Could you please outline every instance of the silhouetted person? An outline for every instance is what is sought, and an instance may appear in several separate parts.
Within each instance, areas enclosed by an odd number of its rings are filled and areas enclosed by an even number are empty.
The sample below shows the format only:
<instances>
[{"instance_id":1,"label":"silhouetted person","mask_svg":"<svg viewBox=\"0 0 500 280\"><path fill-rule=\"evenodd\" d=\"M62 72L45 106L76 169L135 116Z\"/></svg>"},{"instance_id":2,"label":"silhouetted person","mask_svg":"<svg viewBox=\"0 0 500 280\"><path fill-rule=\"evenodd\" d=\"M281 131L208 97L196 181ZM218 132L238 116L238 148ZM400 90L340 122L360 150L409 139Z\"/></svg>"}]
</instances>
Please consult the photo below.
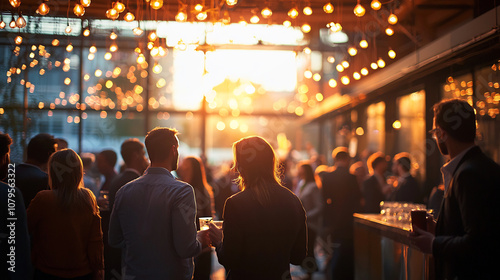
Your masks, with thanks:
<instances>
[{"instance_id":1,"label":"silhouetted person","mask_svg":"<svg viewBox=\"0 0 500 280\"><path fill-rule=\"evenodd\" d=\"M11 280L19 280L32 279L32 267L30 257L30 242L28 234L26 212L22 194L16 186L16 174L14 171L14 164L10 164L10 147L12 140L8 134L4 134L0 132L0 229L0 279ZM10 260L12 256L16 260ZM6 183L2 182L4 179ZM12 243L14 239L15 243Z\"/></svg>"},{"instance_id":2,"label":"silhouetted person","mask_svg":"<svg viewBox=\"0 0 500 280\"><path fill-rule=\"evenodd\" d=\"M474 110L465 100L454 99L442 101L433 106L434 118L432 133L434 138L441 153L451 159L441 169L444 181L445 193L437 223L428 223L429 232L416 228L415 232L411 237L412 242L426 253L432 253L435 259L436 279L498 279L498 265L500 261L500 240L498 236L500 229L500 209L498 205L500 194L500 166L485 155L478 146L474 144L476 133L476 119Z\"/></svg>"},{"instance_id":3,"label":"silhouetted person","mask_svg":"<svg viewBox=\"0 0 500 280\"><path fill-rule=\"evenodd\" d=\"M104 150L97 154L96 161L98 171L105 177L104 181L101 185L100 190L104 190L109 191L109 186L114 178L117 174L115 167L117 160L117 154L112 150Z\"/></svg>"},{"instance_id":4,"label":"silhouetted person","mask_svg":"<svg viewBox=\"0 0 500 280\"><path fill-rule=\"evenodd\" d=\"M253 136L239 140L233 144L234 165L240 176L239 180L243 190L227 199L224 209L224 219L222 230L210 223L210 235L212 243L216 248L218 259L228 272L227 279L250 280L290 279L290 263L300 265L306 256L307 240L306 216L300 200L290 191L281 185L277 160L273 149L267 141L260 137Z\"/></svg>"},{"instance_id":5,"label":"silhouetted person","mask_svg":"<svg viewBox=\"0 0 500 280\"><path fill-rule=\"evenodd\" d=\"M378 152L371 155L368 159L368 166L372 175L363 182L362 187L362 192L364 199L365 204L364 207L364 213L380 213L380 202L386 199L386 195L389 190L387 185L384 173L386 172L388 164L383 153Z\"/></svg>"},{"instance_id":6,"label":"silhouetted person","mask_svg":"<svg viewBox=\"0 0 500 280\"><path fill-rule=\"evenodd\" d=\"M84 187L92 191L92 192L96 198L99 196L99 187L95 178L90 175L92 167L95 161L95 157L94 154L90 153L85 153L81 155L84 171L84 178L83 176Z\"/></svg>"},{"instance_id":7,"label":"silhouetted person","mask_svg":"<svg viewBox=\"0 0 500 280\"><path fill-rule=\"evenodd\" d=\"M57 149L57 144L53 136L48 134L38 134L30 140L27 149L27 159L25 163L16 165L16 185L21 191L23 195L25 207L28 208L31 201L39 191L48 189L47 163L49 158Z\"/></svg>"},{"instance_id":8,"label":"silhouetted person","mask_svg":"<svg viewBox=\"0 0 500 280\"><path fill-rule=\"evenodd\" d=\"M353 236L353 213L360 211L361 205L361 193L358 185L356 176L350 174L349 169L350 156L346 147L338 147L331 153L334 160L334 167L333 171L322 172L319 174L322 184L323 199L325 204L324 219L326 230L331 236L331 240L339 246L334 249L331 261L332 271L332 275L334 279L352 279L354 276L354 259Z\"/></svg>"},{"instance_id":9,"label":"silhouetted person","mask_svg":"<svg viewBox=\"0 0 500 280\"><path fill-rule=\"evenodd\" d=\"M416 179L410 174L411 166L411 162L410 155L404 152L398 154L394 156L392 169L394 174L398 176L397 181L397 186L390 195L390 200L393 201L407 202L416 203L420 203L422 199L422 196L419 185Z\"/></svg>"},{"instance_id":10,"label":"silhouetted person","mask_svg":"<svg viewBox=\"0 0 500 280\"><path fill-rule=\"evenodd\" d=\"M68 142L65 139L61 138L56 138L55 141L56 139L57 146L57 150L60 150L67 149L69 145L68 146Z\"/></svg>"}]
</instances>

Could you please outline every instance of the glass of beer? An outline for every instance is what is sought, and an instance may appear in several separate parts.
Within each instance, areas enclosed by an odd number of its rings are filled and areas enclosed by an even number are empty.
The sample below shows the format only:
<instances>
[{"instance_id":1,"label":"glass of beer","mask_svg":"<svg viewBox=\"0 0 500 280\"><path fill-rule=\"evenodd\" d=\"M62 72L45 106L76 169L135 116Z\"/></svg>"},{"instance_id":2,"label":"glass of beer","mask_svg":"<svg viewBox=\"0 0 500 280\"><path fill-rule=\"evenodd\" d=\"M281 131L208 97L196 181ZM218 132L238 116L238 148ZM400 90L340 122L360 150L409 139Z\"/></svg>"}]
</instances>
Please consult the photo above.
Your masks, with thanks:
<instances>
[{"instance_id":1,"label":"glass of beer","mask_svg":"<svg viewBox=\"0 0 500 280\"><path fill-rule=\"evenodd\" d=\"M212 217L200 217L199 220L200 226L200 230L208 230L209 228L209 223L213 221Z\"/></svg>"},{"instance_id":2,"label":"glass of beer","mask_svg":"<svg viewBox=\"0 0 500 280\"><path fill-rule=\"evenodd\" d=\"M412 209L411 212L411 218L412 230L415 231L415 229L413 228L417 227L423 230L427 231L427 227L426 216L427 212L426 210L416 209Z\"/></svg>"}]
</instances>

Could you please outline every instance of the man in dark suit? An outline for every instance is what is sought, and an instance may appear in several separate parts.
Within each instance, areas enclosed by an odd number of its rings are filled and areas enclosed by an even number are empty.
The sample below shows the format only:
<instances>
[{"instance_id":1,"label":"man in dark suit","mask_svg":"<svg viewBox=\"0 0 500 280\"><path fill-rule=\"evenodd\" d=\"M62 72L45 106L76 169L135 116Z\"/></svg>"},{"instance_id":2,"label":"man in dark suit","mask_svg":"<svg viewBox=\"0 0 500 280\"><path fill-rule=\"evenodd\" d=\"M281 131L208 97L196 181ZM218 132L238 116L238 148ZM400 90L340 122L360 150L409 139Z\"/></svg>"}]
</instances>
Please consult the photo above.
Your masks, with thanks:
<instances>
[{"instance_id":1,"label":"man in dark suit","mask_svg":"<svg viewBox=\"0 0 500 280\"><path fill-rule=\"evenodd\" d=\"M362 190L364 201L364 213L380 213L380 202L385 200L385 195L388 190L388 188L384 174L387 169L387 162L383 153L379 152L373 154L368 158L367 163L371 174L374 174L362 182Z\"/></svg>"},{"instance_id":2,"label":"man in dark suit","mask_svg":"<svg viewBox=\"0 0 500 280\"><path fill-rule=\"evenodd\" d=\"M500 209L497 204L500 196L500 166L485 155L474 143L476 132L476 121L474 109L465 101L456 99L442 101L434 106L434 124L432 132L440 150L443 155L449 155L450 161L443 166L442 170L445 188L445 193L434 235L432 225L429 233L417 228L410 238L413 243L426 253L432 253L436 261L436 279L498 279L498 263L500 263L500 240L497 235L500 230Z\"/></svg>"},{"instance_id":3,"label":"man in dark suit","mask_svg":"<svg viewBox=\"0 0 500 280\"><path fill-rule=\"evenodd\" d=\"M27 149L27 159L25 163L16 165L16 185L20 190L24 198L24 204L27 209L31 201L39 191L48 189L48 184L47 165L49 158L57 149L57 143L53 136L48 134L38 134L30 140Z\"/></svg>"},{"instance_id":4,"label":"man in dark suit","mask_svg":"<svg viewBox=\"0 0 500 280\"><path fill-rule=\"evenodd\" d=\"M347 147L338 147L332 153L335 163L333 171L329 172L321 172L319 175L322 182L322 189L325 206L324 214L325 226L332 239L332 241L338 245L334 250L331 262L332 266L332 275L334 279L353 279L354 275L353 229L353 213L360 211L361 193L359 189L356 176L350 174L349 169L350 158Z\"/></svg>"},{"instance_id":5,"label":"man in dark suit","mask_svg":"<svg viewBox=\"0 0 500 280\"><path fill-rule=\"evenodd\" d=\"M415 178L410 174L411 166L411 162L410 155L404 152L395 155L393 161L393 171L396 176L398 176L396 189L391 193L389 200L394 201L408 202L417 203L421 203L421 193L419 185Z\"/></svg>"}]
</instances>

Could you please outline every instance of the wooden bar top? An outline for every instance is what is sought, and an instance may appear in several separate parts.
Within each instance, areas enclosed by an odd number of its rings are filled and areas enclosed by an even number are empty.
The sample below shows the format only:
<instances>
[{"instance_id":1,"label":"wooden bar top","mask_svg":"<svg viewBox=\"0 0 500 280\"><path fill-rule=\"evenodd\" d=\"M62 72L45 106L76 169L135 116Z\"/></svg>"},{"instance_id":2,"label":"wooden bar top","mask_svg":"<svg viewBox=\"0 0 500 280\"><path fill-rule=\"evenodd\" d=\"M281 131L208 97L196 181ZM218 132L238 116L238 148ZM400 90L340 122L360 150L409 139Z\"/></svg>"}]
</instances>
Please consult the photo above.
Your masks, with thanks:
<instances>
[{"instance_id":1,"label":"wooden bar top","mask_svg":"<svg viewBox=\"0 0 500 280\"><path fill-rule=\"evenodd\" d=\"M393 239L393 240L404 244L408 246L412 247L409 241L408 236L411 230L411 226L410 222L390 221L387 220L384 215L378 214L364 214L357 213L353 214L355 226L361 226L366 227L382 236ZM416 247L413 248L417 249Z\"/></svg>"}]
</instances>

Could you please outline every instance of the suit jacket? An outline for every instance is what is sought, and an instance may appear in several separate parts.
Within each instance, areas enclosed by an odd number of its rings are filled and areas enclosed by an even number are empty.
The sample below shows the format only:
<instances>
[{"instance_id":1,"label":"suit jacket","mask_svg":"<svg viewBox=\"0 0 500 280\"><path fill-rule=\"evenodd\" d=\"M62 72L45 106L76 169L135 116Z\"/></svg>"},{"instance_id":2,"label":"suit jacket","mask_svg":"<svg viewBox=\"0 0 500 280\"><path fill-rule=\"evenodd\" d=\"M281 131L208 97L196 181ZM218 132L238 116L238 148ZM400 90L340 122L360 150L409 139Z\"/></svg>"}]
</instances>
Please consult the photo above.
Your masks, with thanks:
<instances>
[{"instance_id":1,"label":"suit jacket","mask_svg":"<svg viewBox=\"0 0 500 280\"><path fill-rule=\"evenodd\" d=\"M270 280L279 279L290 279L290 263L297 265L301 264L306 255L307 243L307 232L305 212L299 199L290 191L284 187L278 186L269 186L270 196L270 205L261 205L256 198L253 190L246 190L238 193L227 199L224 209L223 240L216 248L219 262L228 270L228 279Z\"/></svg>"},{"instance_id":2,"label":"suit jacket","mask_svg":"<svg viewBox=\"0 0 500 280\"><path fill-rule=\"evenodd\" d=\"M394 201L407 202L416 203L420 203L422 197L419 185L415 178L410 175L403 179L398 182L398 186L390 196L390 200Z\"/></svg>"},{"instance_id":3,"label":"suit jacket","mask_svg":"<svg viewBox=\"0 0 500 280\"><path fill-rule=\"evenodd\" d=\"M364 209L364 213L380 213L380 202L385 200L385 196L382 191L382 187L379 182L375 175L373 175L368 178L362 183L362 191L365 202Z\"/></svg>"},{"instance_id":4,"label":"suit jacket","mask_svg":"<svg viewBox=\"0 0 500 280\"><path fill-rule=\"evenodd\" d=\"M27 209L31 201L36 195L40 191L49 189L48 184L48 174L44 172L36 166L29 164L22 163L17 165L15 169L16 171L16 187L18 187L23 195L25 208Z\"/></svg>"},{"instance_id":5,"label":"suit jacket","mask_svg":"<svg viewBox=\"0 0 500 280\"><path fill-rule=\"evenodd\" d=\"M361 194L356 177L355 175L350 174L348 169L343 167L337 167L336 169L330 172L322 172L320 175L322 182L322 188L325 207L324 217L325 221L325 225L330 231L335 239L353 239L353 213L360 211Z\"/></svg>"},{"instance_id":6,"label":"suit jacket","mask_svg":"<svg viewBox=\"0 0 500 280\"><path fill-rule=\"evenodd\" d=\"M126 169L115 177L114 177L110 184L108 188L109 190L109 206L110 212L113 208L113 207L115 200L116 194L119 189L126 184L140 177L140 175L136 172L130 169Z\"/></svg>"},{"instance_id":7,"label":"suit jacket","mask_svg":"<svg viewBox=\"0 0 500 280\"><path fill-rule=\"evenodd\" d=\"M498 203L500 196L500 166L483 154L479 147L474 147L466 153L453 174L453 178L445 194L436 226L436 236L433 243L433 254L435 258L437 279L498 279L498 265L500 261L500 240L498 234L500 230L500 210Z\"/></svg>"}]
</instances>

